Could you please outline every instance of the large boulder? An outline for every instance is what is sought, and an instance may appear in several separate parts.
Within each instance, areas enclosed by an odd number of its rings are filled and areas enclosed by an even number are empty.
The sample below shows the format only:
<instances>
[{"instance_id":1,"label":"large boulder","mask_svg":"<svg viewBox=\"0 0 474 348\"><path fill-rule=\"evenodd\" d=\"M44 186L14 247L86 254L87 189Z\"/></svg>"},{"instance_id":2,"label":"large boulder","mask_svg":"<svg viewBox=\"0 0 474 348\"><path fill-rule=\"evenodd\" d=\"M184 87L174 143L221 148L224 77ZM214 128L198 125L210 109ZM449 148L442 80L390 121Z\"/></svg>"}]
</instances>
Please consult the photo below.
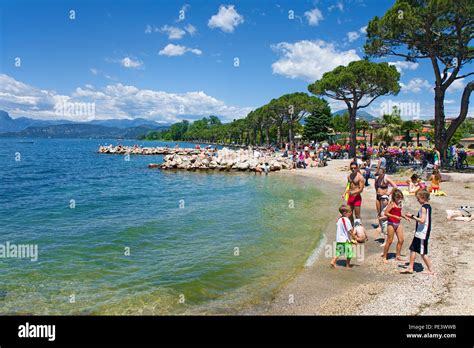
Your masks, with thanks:
<instances>
[{"instance_id":1,"label":"large boulder","mask_svg":"<svg viewBox=\"0 0 474 348\"><path fill-rule=\"evenodd\" d=\"M248 169L249 169L249 163L247 162L241 162L236 164L237 169L240 170L244 171Z\"/></svg>"},{"instance_id":2,"label":"large boulder","mask_svg":"<svg viewBox=\"0 0 474 348\"><path fill-rule=\"evenodd\" d=\"M270 170L275 171L275 170L277 171L281 169L282 167L282 165L277 161L275 160L270 163Z\"/></svg>"}]
</instances>

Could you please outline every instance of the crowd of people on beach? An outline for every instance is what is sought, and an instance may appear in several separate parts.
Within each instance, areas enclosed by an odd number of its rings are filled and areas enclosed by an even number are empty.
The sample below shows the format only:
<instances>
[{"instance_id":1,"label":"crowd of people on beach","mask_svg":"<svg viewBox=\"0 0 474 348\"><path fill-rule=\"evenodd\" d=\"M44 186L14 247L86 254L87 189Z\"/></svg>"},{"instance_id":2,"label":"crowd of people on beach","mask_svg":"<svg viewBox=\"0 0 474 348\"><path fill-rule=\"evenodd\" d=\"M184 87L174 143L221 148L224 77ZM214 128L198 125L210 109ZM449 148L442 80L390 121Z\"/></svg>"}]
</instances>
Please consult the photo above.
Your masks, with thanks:
<instances>
[{"instance_id":1,"label":"crowd of people on beach","mask_svg":"<svg viewBox=\"0 0 474 348\"><path fill-rule=\"evenodd\" d=\"M432 209L430 203L430 191L435 194L439 191L441 178L437 162L430 178L431 184L429 190L416 174L407 180L408 190L405 194L400 188L403 183L397 183L386 175L386 160L380 156L375 168L374 183L376 195L376 211L378 223L374 227L379 227L383 242L379 245L384 248L381 256L384 263L388 263L390 248L396 235L397 239L395 250L395 261L405 263L404 268L400 273L412 273L417 253L421 256L426 266L425 274L434 275L432 264L428 256L428 243L432 227ZM361 222L362 193L365 187L369 185L369 172L361 171L366 167L371 165L366 162L356 158L350 163L350 173L347 178L346 188L342 197L346 203L341 205L339 209L340 216L336 224L336 246L335 255L331 262L331 267L336 267L336 263L339 257L346 256L346 267L352 267L351 262L353 255L353 244L368 242L367 233ZM404 227L401 221L415 222L415 234L410 246L410 255L408 263L401 253L404 240ZM414 195L419 203L420 208L417 214L407 213L402 212L405 195Z\"/></svg>"}]
</instances>

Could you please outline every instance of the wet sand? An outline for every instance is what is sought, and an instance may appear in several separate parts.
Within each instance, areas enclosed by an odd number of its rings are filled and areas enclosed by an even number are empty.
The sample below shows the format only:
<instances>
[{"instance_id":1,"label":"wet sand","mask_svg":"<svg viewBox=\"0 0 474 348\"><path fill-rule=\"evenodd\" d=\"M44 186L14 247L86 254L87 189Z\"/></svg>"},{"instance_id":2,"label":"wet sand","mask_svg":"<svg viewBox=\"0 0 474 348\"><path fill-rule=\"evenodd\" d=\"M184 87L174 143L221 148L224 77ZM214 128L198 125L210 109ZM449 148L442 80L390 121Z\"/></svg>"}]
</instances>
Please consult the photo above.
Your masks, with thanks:
<instances>
[{"instance_id":1,"label":"wet sand","mask_svg":"<svg viewBox=\"0 0 474 348\"><path fill-rule=\"evenodd\" d=\"M379 238L378 230L373 228L372 224L377 222L375 207L375 192L372 179L362 194L363 199L361 217L369 236L369 241L363 244L363 258L353 258L354 267L349 269L345 268L343 259L338 261L339 266L335 269L330 268L329 264L331 256L328 251L335 239L335 226L338 216L337 207L344 202L340 197L344 190L349 164L348 160L330 161L328 167L302 170L283 171L277 175L299 175L314 178L316 185L335 198L327 204L334 206L334 218L327 226L325 235L326 239L320 248L321 252L312 265L308 266L281 289L269 303L263 305L255 314L278 315L467 315L474 314L473 230L474 222L447 221L445 210L467 205L474 206L474 174L458 174L450 175L452 182L442 182L441 189L449 194L445 197L431 197L431 204L433 208L433 224L429 244L429 253L436 276L423 275L424 266L421 257L417 256L414 275L398 274L404 264L392 260L387 264L383 264L380 254L382 249L375 240ZM415 223L403 220L405 231L405 241L401 253L408 259L409 253L408 249L414 235ZM416 213L420 207L414 196L405 197L403 212ZM389 252L394 256L396 237ZM406 181L406 177L392 176L396 181L401 180Z\"/></svg>"}]
</instances>

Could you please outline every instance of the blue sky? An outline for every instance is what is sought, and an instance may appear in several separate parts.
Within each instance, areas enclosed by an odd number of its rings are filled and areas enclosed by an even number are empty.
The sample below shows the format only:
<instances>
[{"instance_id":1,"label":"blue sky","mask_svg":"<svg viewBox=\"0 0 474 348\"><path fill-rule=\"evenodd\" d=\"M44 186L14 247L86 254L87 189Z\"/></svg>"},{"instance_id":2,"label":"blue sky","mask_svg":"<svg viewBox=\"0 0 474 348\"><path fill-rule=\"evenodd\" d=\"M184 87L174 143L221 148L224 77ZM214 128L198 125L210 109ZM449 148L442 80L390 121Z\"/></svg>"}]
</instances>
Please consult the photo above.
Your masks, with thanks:
<instances>
[{"instance_id":1,"label":"blue sky","mask_svg":"<svg viewBox=\"0 0 474 348\"><path fill-rule=\"evenodd\" d=\"M214 113L227 120L244 116L251 110L282 94L307 90L307 85L338 65L363 58L364 28L372 17L382 15L394 2L386 0L287 1L245 0L227 2L215 1L106 1L12 1L0 0L0 106L14 117L25 116L48 119L61 117L81 120L81 115L58 115L56 108L60 103L95 103L96 118L129 118L142 117L168 123L185 118L191 119ZM433 74L428 61L420 61L416 64L404 62L394 56L382 60L396 63L401 72L402 92L396 97L382 98L365 111L379 115L382 102L400 102L419 107L421 116L432 116ZM448 116L456 114L464 81L457 81L447 96L446 109ZM330 103L334 111L344 108L342 104Z\"/></svg>"}]
</instances>

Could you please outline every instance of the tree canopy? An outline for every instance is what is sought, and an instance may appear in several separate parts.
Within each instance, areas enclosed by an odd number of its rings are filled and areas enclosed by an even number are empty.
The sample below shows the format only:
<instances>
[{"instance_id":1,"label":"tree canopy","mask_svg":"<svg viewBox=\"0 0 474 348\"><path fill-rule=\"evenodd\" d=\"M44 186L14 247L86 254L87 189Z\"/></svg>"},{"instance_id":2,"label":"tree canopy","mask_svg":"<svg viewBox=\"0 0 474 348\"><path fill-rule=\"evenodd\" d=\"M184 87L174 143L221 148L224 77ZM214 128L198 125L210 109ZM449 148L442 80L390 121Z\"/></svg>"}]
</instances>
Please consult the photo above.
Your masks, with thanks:
<instances>
[{"instance_id":1,"label":"tree canopy","mask_svg":"<svg viewBox=\"0 0 474 348\"><path fill-rule=\"evenodd\" d=\"M364 47L367 57L399 56L413 62L423 58L430 62L433 70L435 82L435 145L444 157L450 139L456 130L465 119L467 114L470 95L474 87L474 81L467 82L462 95L460 111L456 119L447 128L445 123L444 102L446 90L457 80L473 75L472 71L462 74L461 70L474 59L474 48L471 44L474 37L474 0L398 0L381 18L375 17L369 22L367 30L367 39Z\"/></svg>"},{"instance_id":2,"label":"tree canopy","mask_svg":"<svg viewBox=\"0 0 474 348\"><path fill-rule=\"evenodd\" d=\"M332 99L343 101L347 106L349 114L350 133L350 155L355 157L356 137L356 114L359 109L369 106L374 100L383 95L387 95L391 94L396 95L400 90L399 80L400 74L393 65L392 67L387 63L375 63L364 60L352 62L347 66L340 66L329 72L325 73L321 79L308 86L308 90L312 93L318 95L326 96Z\"/></svg>"}]
</instances>

